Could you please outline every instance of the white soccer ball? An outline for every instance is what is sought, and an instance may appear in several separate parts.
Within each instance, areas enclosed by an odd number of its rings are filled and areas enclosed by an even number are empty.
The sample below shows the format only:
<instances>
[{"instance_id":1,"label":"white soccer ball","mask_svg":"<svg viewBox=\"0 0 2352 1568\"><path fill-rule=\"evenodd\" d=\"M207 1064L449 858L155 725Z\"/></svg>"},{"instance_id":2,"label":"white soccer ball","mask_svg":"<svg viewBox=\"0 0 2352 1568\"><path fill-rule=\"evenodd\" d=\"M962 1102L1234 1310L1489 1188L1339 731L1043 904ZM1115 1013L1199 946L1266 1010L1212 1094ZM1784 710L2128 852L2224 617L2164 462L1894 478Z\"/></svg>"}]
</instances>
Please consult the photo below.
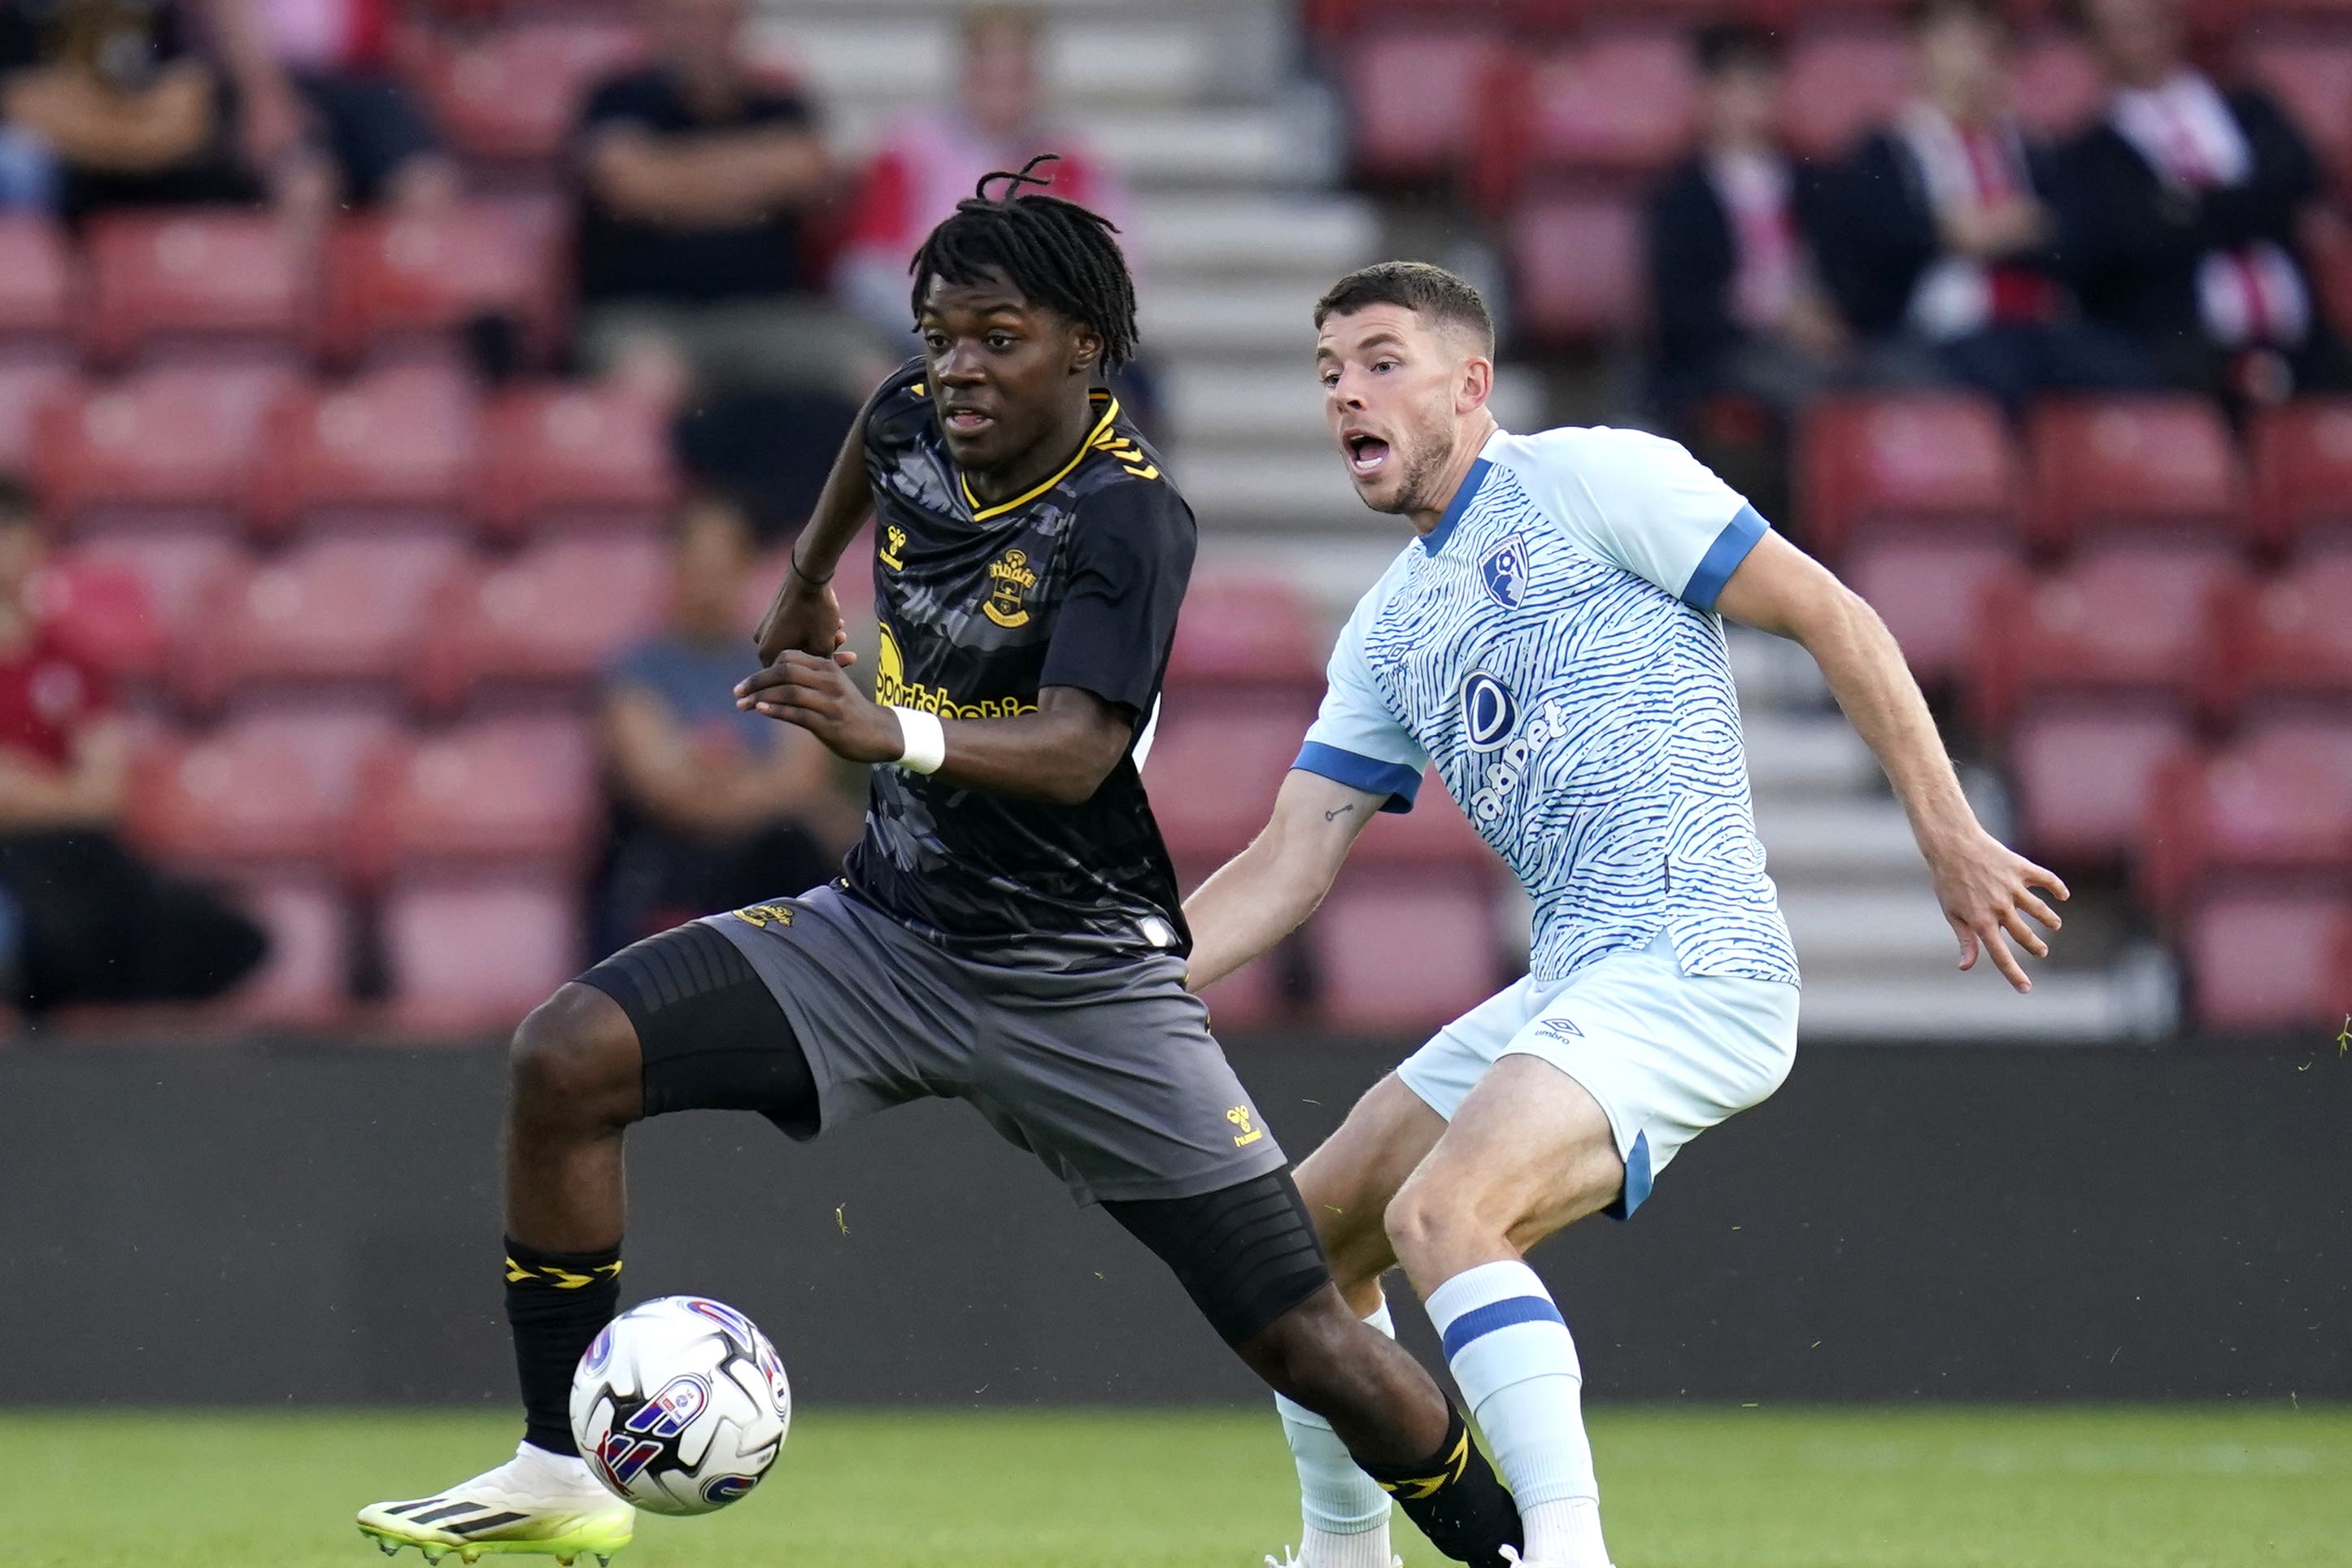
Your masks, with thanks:
<instances>
[{"instance_id":1,"label":"white soccer ball","mask_svg":"<svg viewBox=\"0 0 2352 1568\"><path fill-rule=\"evenodd\" d=\"M666 1516L713 1512L747 1494L777 1459L789 1426L792 1397L782 1363L770 1342L742 1312L701 1297L676 1296L647 1301L619 1316L600 1332L576 1370L570 1406L574 1440L590 1468L611 1492L641 1509Z\"/></svg>"}]
</instances>

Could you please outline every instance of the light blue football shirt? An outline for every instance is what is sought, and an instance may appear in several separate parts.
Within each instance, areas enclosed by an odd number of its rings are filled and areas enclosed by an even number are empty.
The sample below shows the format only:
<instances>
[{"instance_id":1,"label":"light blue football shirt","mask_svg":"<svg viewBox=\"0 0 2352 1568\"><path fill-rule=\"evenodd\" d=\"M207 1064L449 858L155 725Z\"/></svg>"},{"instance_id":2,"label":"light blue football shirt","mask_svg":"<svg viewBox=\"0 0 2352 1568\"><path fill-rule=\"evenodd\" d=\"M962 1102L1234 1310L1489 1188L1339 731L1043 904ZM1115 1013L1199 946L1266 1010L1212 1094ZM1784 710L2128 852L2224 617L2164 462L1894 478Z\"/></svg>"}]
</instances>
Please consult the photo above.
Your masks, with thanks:
<instances>
[{"instance_id":1,"label":"light blue football shirt","mask_svg":"<svg viewBox=\"0 0 2352 1568\"><path fill-rule=\"evenodd\" d=\"M1389 798L1381 809L1407 811L1430 762L1483 837L1502 856L1535 900L1531 972L1538 981L1562 979L1609 952L1640 950L1664 930L1685 973L1797 982L1797 961L1755 829L1736 695L1715 597L1768 528L1754 509L1675 442L1610 428L1560 428L1533 436L1493 436L1434 531L1409 545L1358 606L1336 645L1325 700L1295 766Z\"/></svg>"}]
</instances>

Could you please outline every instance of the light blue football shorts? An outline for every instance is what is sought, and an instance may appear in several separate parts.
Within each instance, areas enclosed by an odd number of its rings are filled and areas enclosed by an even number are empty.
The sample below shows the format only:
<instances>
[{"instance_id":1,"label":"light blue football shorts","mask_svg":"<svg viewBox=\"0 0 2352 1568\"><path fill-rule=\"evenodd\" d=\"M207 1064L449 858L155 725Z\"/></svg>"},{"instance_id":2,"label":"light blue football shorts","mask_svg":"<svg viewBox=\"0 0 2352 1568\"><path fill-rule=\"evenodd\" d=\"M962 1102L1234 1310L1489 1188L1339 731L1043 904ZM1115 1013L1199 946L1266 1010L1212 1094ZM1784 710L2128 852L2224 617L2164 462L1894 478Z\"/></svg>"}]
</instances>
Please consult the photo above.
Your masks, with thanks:
<instances>
[{"instance_id":1,"label":"light blue football shorts","mask_svg":"<svg viewBox=\"0 0 2352 1568\"><path fill-rule=\"evenodd\" d=\"M1734 976L1685 974L1677 963L1669 936L1663 932L1643 950L1611 953L1558 982L1526 978L1444 1028L1397 1068L1404 1085L1448 1121L1482 1077L1503 1056L1528 1055L1550 1063L1590 1092L1607 1116L1626 1170L1624 1191L1609 1214L1628 1218L1648 1194L1656 1176L1692 1137L1771 1096L1794 1064L1800 991L1793 984Z\"/></svg>"}]
</instances>

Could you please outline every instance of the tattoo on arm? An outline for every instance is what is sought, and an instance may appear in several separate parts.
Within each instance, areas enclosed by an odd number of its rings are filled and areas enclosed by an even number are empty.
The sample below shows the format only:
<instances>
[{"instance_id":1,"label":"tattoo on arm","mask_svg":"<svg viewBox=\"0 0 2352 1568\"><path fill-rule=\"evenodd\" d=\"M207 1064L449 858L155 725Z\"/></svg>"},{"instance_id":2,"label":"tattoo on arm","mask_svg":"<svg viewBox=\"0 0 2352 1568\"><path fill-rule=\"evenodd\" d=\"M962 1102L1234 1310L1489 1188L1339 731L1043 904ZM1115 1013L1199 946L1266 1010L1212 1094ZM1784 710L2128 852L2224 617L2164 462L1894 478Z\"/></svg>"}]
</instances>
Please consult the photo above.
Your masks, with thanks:
<instances>
[{"instance_id":1,"label":"tattoo on arm","mask_svg":"<svg viewBox=\"0 0 2352 1568\"><path fill-rule=\"evenodd\" d=\"M1351 803L1339 807L1328 809L1323 814L1327 824L1335 821L1338 816L1351 813L1356 809L1355 804Z\"/></svg>"}]
</instances>

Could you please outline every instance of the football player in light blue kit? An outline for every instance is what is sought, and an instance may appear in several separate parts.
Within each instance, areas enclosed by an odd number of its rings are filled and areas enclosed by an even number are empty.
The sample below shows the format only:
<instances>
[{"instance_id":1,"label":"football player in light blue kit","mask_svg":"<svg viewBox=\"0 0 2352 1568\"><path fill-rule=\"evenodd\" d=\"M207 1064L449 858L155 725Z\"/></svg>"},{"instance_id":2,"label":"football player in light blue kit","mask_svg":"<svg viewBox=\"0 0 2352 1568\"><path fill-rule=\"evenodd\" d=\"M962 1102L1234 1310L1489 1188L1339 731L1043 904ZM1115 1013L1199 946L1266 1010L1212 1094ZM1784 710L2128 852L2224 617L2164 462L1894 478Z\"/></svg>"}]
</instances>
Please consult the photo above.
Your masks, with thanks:
<instances>
[{"instance_id":1,"label":"football player in light blue kit","mask_svg":"<svg viewBox=\"0 0 2352 1568\"><path fill-rule=\"evenodd\" d=\"M1339 639L1320 713L1258 839L1187 901L1192 986L1201 989L1268 949L1314 910L1372 812L1409 810L1429 763L1535 900L1531 973L1441 1032L1371 1090L1297 1174L1341 1288L1357 1311L1385 1327L1379 1276L1401 1262L1439 1330L1449 1363L1522 1510L1528 1568L1608 1568L1573 1339L1524 1250L1595 1211L1630 1216L1690 1138L1772 1094L1789 1073L1796 1046L1799 969L1753 821L1722 616L1801 642L1902 798L1967 970L1982 951L2021 993L2031 985L2009 941L2039 958L2060 920L2034 889L2065 899L2059 879L2007 850L1976 821L1896 645L1874 613L1675 442L1604 427L1508 435L1488 415L1494 331L1475 289L1435 267L1389 262L1342 279L1315 313L1327 414L1360 495L1374 510L1405 516L1418 534L1364 599ZM1303 1568L1391 1568L1387 1499L1312 1414L1282 1405L1304 1492Z\"/></svg>"}]
</instances>

